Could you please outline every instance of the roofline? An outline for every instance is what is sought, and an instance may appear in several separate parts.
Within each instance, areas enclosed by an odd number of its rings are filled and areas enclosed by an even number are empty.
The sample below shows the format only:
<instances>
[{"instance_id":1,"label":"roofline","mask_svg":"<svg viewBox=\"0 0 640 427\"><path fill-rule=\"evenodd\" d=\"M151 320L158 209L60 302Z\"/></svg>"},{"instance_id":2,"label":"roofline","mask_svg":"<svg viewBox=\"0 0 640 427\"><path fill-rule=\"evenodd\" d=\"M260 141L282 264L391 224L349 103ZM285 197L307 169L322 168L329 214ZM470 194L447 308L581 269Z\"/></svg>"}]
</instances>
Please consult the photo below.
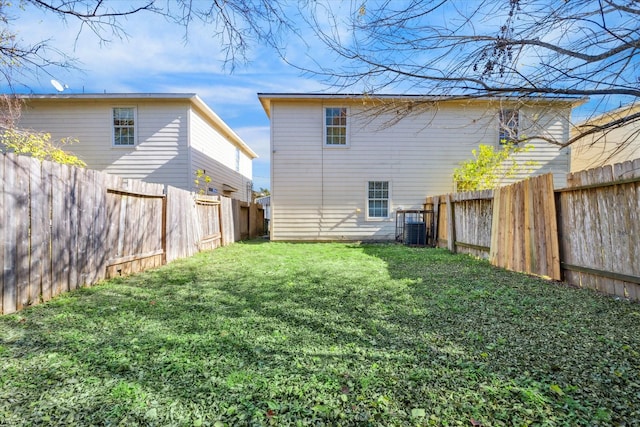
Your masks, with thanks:
<instances>
[{"instance_id":1,"label":"roofline","mask_svg":"<svg viewBox=\"0 0 640 427\"><path fill-rule=\"evenodd\" d=\"M194 94L191 98L191 102L197 106L229 137L253 159L258 158L258 154L253 151L221 118L197 95Z\"/></svg>"},{"instance_id":2,"label":"roofline","mask_svg":"<svg viewBox=\"0 0 640 427\"><path fill-rule=\"evenodd\" d=\"M258 93L257 95L268 117L270 117L270 102L274 100L324 100L329 99L359 101L374 100L382 100L386 101L390 100L405 101L439 102L450 101L486 102L528 100L567 103L573 107L587 102L588 98L584 97L556 96L489 96L467 95L435 95L413 94L369 94L325 93Z\"/></svg>"},{"instance_id":3,"label":"roofline","mask_svg":"<svg viewBox=\"0 0 640 427\"><path fill-rule=\"evenodd\" d=\"M17 97L25 99L182 99L187 100L197 95L194 93L84 93L80 94L70 93L55 93L53 94L16 94Z\"/></svg>"},{"instance_id":4,"label":"roofline","mask_svg":"<svg viewBox=\"0 0 640 427\"><path fill-rule=\"evenodd\" d=\"M204 113L207 118L213 122L215 126L225 134L234 144L240 148L253 159L258 158L258 155L216 114L196 93L133 93L77 94L61 94L34 94L16 95L22 99L47 99L58 100L80 99L89 100L93 99L116 100L181 100L188 101Z\"/></svg>"},{"instance_id":5,"label":"roofline","mask_svg":"<svg viewBox=\"0 0 640 427\"><path fill-rule=\"evenodd\" d=\"M592 117L585 119L579 123L574 126L577 128L585 126L593 125L604 120L610 120L623 117L628 115L629 113L633 114L640 111L640 103L631 102L631 103L623 105L617 108L600 113Z\"/></svg>"}]
</instances>

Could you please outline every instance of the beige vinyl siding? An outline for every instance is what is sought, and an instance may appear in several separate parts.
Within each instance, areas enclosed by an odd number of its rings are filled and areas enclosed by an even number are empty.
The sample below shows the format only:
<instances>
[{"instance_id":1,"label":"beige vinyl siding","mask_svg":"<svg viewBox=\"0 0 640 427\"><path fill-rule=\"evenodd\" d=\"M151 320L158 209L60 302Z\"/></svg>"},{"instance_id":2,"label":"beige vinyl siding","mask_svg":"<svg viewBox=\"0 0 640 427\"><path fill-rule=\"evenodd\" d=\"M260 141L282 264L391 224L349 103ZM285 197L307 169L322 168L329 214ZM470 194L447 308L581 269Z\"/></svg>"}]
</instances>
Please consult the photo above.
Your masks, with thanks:
<instances>
[{"instance_id":1,"label":"beige vinyl siding","mask_svg":"<svg viewBox=\"0 0 640 427\"><path fill-rule=\"evenodd\" d=\"M236 192L227 194L231 197L248 202L251 198L252 159L216 129L200 114L192 109L190 116L191 142L191 158L192 166L191 171L192 177L197 169L203 170L212 180L209 186L218 194L225 194L223 184L236 188ZM239 171L236 171L236 154L239 149Z\"/></svg>"},{"instance_id":2,"label":"beige vinyl siding","mask_svg":"<svg viewBox=\"0 0 640 427\"><path fill-rule=\"evenodd\" d=\"M640 158L640 122L636 121L612 130L603 135L599 133L582 138L571 145L571 171L575 172L592 168L619 163ZM605 114L594 120L593 125L601 124L608 120L615 120L639 112L638 107L625 108ZM592 123L588 121L587 126Z\"/></svg>"},{"instance_id":3,"label":"beige vinyl siding","mask_svg":"<svg viewBox=\"0 0 640 427\"><path fill-rule=\"evenodd\" d=\"M536 162L536 165L526 166L513 178L504 180L504 185L523 180L529 176L553 173L555 188L562 188L566 186L566 176L570 168L570 149L551 144L541 139L531 138L522 144L533 146L532 150L516 155L517 161L523 164L528 161ZM567 141L569 136L570 110L546 107L537 108L527 107L520 110L520 136L525 137L529 135L543 135L559 141Z\"/></svg>"},{"instance_id":4,"label":"beige vinyl siding","mask_svg":"<svg viewBox=\"0 0 640 427\"><path fill-rule=\"evenodd\" d=\"M320 226L322 199L322 137L323 133L321 111L313 104L277 104L272 112L271 125L271 164L272 224L277 224L276 229L272 228L272 238L279 240L320 240Z\"/></svg>"},{"instance_id":5,"label":"beige vinyl siding","mask_svg":"<svg viewBox=\"0 0 640 427\"><path fill-rule=\"evenodd\" d=\"M379 116L366 116L357 102L350 105L348 147L328 147L323 144L324 107L342 105L332 100L287 101L278 99L270 104L272 135L272 213L271 236L273 240L389 240L395 237L395 210L400 209L420 208L427 195L447 193L453 190L452 171L460 162L471 157L471 150L481 143L498 145L497 109L490 111L483 105L462 103L443 105L409 115L394 125L388 125L399 114L393 111ZM366 219L368 181L388 181L390 185L390 217L386 219ZM556 161L558 150L540 149L538 153L539 159ZM561 125L548 131L552 132L566 132L566 125Z\"/></svg>"},{"instance_id":6,"label":"beige vinyl siding","mask_svg":"<svg viewBox=\"0 0 640 427\"><path fill-rule=\"evenodd\" d=\"M129 178L140 179L150 182L168 184L181 188L188 188L187 122L188 101L170 101L154 102L129 99L125 100L61 100L31 99L24 108L20 123L22 127L51 133L54 140L66 137L78 138L79 142L67 148L85 162L89 168L99 170ZM137 111L136 130L136 145L132 147L113 147L112 107L135 107Z\"/></svg>"}]
</instances>

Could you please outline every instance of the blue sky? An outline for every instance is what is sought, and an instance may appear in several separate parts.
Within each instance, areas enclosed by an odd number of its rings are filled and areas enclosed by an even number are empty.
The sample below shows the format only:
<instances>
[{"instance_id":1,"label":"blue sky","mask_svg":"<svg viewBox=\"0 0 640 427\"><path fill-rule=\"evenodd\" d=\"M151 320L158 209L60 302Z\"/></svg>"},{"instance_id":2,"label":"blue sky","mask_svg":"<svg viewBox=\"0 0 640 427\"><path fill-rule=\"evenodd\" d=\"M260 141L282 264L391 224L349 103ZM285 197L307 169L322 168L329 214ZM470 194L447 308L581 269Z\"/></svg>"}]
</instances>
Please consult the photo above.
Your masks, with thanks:
<instances>
[{"instance_id":1,"label":"blue sky","mask_svg":"<svg viewBox=\"0 0 640 427\"><path fill-rule=\"evenodd\" d=\"M79 69L54 69L51 75L44 73L25 82L27 87L16 87L18 92L56 93L50 82L52 77L68 86L67 93L197 93L260 157L253 162L254 188L269 188L269 121L257 98L257 92L337 92L318 78L302 75L300 71L283 62L274 50L263 45L255 44L249 54L250 63L238 66L232 73L223 66L224 53L220 50L220 40L213 37L213 27L194 22L189 28L188 41L184 41L185 31L183 27L169 23L161 16L149 13L139 13L119 21L127 37L112 37L108 31L104 34L112 40L105 44L87 28L81 31L80 22L74 19L65 21L40 9L11 7L10 13L15 19L14 28L18 30L18 38L31 43L47 40L49 45L77 59ZM301 38L288 37L285 54L288 60L299 65L317 69L311 58L320 65L324 61L331 63L335 59L311 31L300 28ZM608 99L608 103L598 103L595 99L574 111L574 118L586 117L592 111L618 107L618 99ZM329 1L321 4L318 9L331 8L327 15L338 15L348 13L356 2ZM390 87L393 92L422 92L421 86L411 87L400 81L399 87ZM536 67L540 59L535 55L525 55L520 59L526 67L529 62ZM317 16L320 25L329 23L321 11ZM344 26L337 30L339 37L349 34ZM428 52L424 52L425 59L416 63L429 63ZM476 25L490 25L485 20ZM464 1L457 5L475 4ZM291 14L298 24L303 22ZM351 93L358 88L350 88Z\"/></svg>"},{"instance_id":2,"label":"blue sky","mask_svg":"<svg viewBox=\"0 0 640 427\"><path fill-rule=\"evenodd\" d=\"M281 61L274 51L267 47L256 45L251 53L250 64L237 66L232 73L223 66L223 55L220 51L219 40L213 38L211 29L194 23L189 30L189 40L185 44L183 27L170 24L162 17L148 13L140 13L120 22L129 36L125 38L110 37L111 42L104 44L87 28L80 32L80 23L74 20L65 21L31 7L22 12L17 9L13 11L19 38L33 42L48 40L49 45L77 59L79 69L58 70L52 74L55 79L68 86L64 93L197 93L260 157L253 162L254 188L269 188L269 121L257 97L257 92L316 92L327 88L316 80L303 77L299 71ZM30 79L25 82L28 87L15 87L18 92L31 92L40 94L57 93L50 82L52 76L40 72L39 77ZM296 46L290 46L290 55L304 56L304 52L296 50Z\"/></svg>"}]
</instances>

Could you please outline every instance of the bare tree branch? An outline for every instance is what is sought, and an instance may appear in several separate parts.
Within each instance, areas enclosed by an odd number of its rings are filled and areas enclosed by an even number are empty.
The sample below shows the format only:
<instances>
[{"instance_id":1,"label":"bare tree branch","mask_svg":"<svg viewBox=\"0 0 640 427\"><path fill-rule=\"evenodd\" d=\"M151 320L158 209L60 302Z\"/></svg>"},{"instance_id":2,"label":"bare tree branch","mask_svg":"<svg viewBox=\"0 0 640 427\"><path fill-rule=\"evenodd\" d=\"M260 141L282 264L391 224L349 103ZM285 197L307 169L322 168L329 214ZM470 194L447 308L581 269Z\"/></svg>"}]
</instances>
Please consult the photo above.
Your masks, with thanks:
<instances>
[{"instance_id":1,"label":"bare tree branch","mask_svg":"<svg viewBox=\"0 0 640 427\"><path fill-rule=\"evenodd\" d=\"M405 2L365 2L366 7L352 7L348 16L334 17L321 21L316 18L318 10L310 10L308 22L315 30L315 34L334 55L331 65L297 65L303 72L320 77L333 86L349 92L381 93L390 90L403 93L410 91L441 97L460 96L474 97L491 96L528 97L543 96L589 97L603 104L640 102L640 59L637 54L640 48L639 2L608 0L595 1L589 0L556 1L550 0L486 0L475 2L459 0L424 0ZM634 115L622 120L611 120L608 126L590 130L586 135L602 132L640 120L640 116ZM579 135L567 141L553 140L544 134L535 136L558 145L569 145L578 140Z\"/></svg>"}]
</instances>

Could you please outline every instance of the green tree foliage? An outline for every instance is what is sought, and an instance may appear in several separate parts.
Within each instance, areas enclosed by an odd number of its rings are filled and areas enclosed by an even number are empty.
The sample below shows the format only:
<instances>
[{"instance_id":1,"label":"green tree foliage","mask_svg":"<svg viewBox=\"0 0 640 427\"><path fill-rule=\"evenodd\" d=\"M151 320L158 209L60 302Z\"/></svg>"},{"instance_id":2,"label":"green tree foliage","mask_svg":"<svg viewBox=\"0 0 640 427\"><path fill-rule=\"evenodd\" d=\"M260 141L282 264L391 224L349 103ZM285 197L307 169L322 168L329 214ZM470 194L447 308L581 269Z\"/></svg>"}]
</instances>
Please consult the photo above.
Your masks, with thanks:
<instances>
[{"instance_id":1,"label":"green tree foliage","mask_svg":"<svg viewBox=\"0 0 640 427\"><path fill-rule=\"evenodd\" d=\"M211 181L211 177L205 174L204 170L199 169L194 172L195 177L194 182L197 194L204 195L208 193L208 185Z\"/></svg>"},{"instance_id":2,"label":"green tree foliage","mask_svg":"<svg viewBox=\"0 0 640 427\"><path fill-rule=\"evenodd\" d=\"M81 167L85 167L86 163L74 155L65 151L62 147L79 141L75 139L66 138L56 142L52 141L50 133L41 133L24 131L10 128L5 128L0 137L0 147L2 152L12 152L21 155L27 155L35 158L39 160L49 160L58 163Z\"/></svg>"},{"instance_id":3,"label":"green tree foliage","mask_svg":"<svg viewBox=\"0 0 640 427\"><path fill-rule=\"evenodd\" d=\"M254 190L252 191L253 195L253 200L254 200L261 197L270 196L271 193L270 193L269 189L262 187L260 187L260 189L256 191L257 190Z\"/></svg>"},{"instance_id":4,"label":"green tree foliage","mask_svg":"<svg viewBox=\"0 0 640 427\"><path fill-rule=\"evenodd\" d=\"M499 187L506 180L512 178L517 174L526 171L538 163L533 161L520 162L516 161L514 154L531 151L533 149L532 145L519 146L514 144L504 144L501 149L496 150L496 146L481 144L478 149L472 149L473 159L461 162L459 167L454 170L453 177L456 188L456 191L470 191L492 189Z\"/></svg>"}]
</instances>

